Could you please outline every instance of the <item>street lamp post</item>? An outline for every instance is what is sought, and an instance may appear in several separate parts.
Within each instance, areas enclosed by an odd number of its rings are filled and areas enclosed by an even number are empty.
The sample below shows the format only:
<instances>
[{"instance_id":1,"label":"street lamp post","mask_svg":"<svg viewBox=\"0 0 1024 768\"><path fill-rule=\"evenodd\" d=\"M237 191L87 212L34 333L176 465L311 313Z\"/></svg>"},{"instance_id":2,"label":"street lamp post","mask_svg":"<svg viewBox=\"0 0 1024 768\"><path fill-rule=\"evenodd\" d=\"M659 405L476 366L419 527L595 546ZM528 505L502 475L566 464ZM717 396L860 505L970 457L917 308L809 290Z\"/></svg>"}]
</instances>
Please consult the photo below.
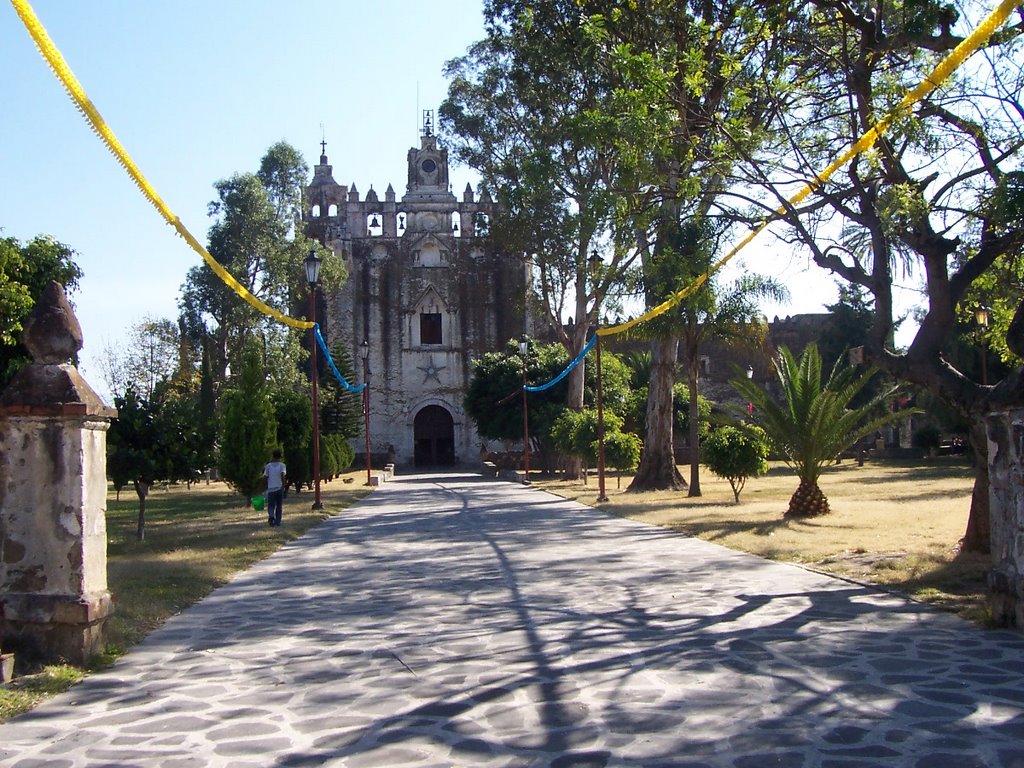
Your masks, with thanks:
<instances>
[{"instance_id":1,"label":"street lamp post","mask_svg":"<svg viewBox=\"0 0 1024 768\"><path fill-rule=\"evenodd\" d=\"M986 332L982 329L981 350L981 371L982 385L987 385L987 349L986 340L984 334ZM979 327L985 329L988 327L990 319L990 310L984 306L979 306L975 311L975 319Z\"/></svg>"},{"instance_id":2,"label":"street lamp post","mask_svg":"<svg viewBox=\"0 0 1024 768\"><path fill-rule=\"evenodd\" d=\"M370 442L369 419L369 384L370 380L369 357L369 347L368 340L364 339L360 346L360 355L363 361L364 371L364 380L363 401L364 423L366 470L366 485L371 486L371 461Z\"/></svg>"},{"instance_id":3,"label":"street lamp post","mask_svg":"<svg viewBox=\"0 0 1024 768\"><path fill-rule=\"evenodd\" d=\"M754 370L752 366L748 365L746 372L746 377L748 380L752 380L754 375ZM748 418L752 418L754 406L752 401L748 401L747 406Z\"/></svg>"},{"instance_id":4,"label":"street lamp post","mask_svg":"<svg viewBox=\"0 0 1024 768\"><path fill-rule=\"evenodd\" d=\"M530 470L529 463L530 456L529 447L528 413L527 392L526 388L527 384L527 360L529 347L527 334L523 334L520 339L519 344L519 348L522 360L522 378L523 432L524 454L524 484L530 484L529 474Z\"/></svg>"},{"instance_id":5,"label":"street lamp post","mask_svg":"<svg viewBox=\"0 0 1024 768\"><path fill-rule=\"evenodd\" d=\"M596 339L597 390L598 422L599 451L598 456L599 482L599 494L597 502L608 502L605 485L605 437L603 411L603 390L601 348L601 337L597 334Z\"/></svg>"},{"instance_id":6,"label":"street lamp post","mask_svg":"<svg viewBox=\"0 0 1024 768\"><path fill-rule=\"evenodd\" d=\"M589 261L589 270L595 298L595 311L598 319L595 325L596 346L598 433L598 466L599 488L598 502L604 502L608 501L605 482L605 436L603 412L603 384L601 346L601 337L597 333L600 323L600 310L601 298L598 291L597 279L601 265L601 261L596 249L593 249Z\"/></svg>"},{"instance_id":7,"label":"street lamp post","mask_svg":"<svg viewBox=\"0 0 1024 768\"><path fill-rule=\"evenodd\" d=\"M313 510L322 510L320 483L320 443L319 420L318 377L317 343L316 336L316 293L321 261L314 246L304 261L305 273L309 288L309 319L314 325L310 330L310 346L311 364L310 373L312 406L313 452L314 502L312 506Z\"/></svg>"}]
</instances>

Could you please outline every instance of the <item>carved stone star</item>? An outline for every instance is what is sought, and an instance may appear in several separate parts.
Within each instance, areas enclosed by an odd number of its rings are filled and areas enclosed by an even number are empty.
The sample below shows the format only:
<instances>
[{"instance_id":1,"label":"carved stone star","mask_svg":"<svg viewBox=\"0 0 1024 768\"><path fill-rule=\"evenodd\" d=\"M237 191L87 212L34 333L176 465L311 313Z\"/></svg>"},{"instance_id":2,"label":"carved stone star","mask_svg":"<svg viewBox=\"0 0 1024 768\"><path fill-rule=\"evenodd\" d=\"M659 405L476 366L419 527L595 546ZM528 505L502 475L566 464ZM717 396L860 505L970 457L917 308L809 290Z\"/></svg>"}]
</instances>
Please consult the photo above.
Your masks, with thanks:
<instances>
[{"instance_id":1,"label":"carved stone star","mask_svg":"<svg viewBox=\"0 0 1024 768\"><path fill-rule=\"evenodd\" d=\"M423 383L425 384L428 380L433 379L440 385L439 372L448 366L436 366L432 358L426 366L418 366L418 369L424 372L425 376Z\"/></svg>"}]
</instances>

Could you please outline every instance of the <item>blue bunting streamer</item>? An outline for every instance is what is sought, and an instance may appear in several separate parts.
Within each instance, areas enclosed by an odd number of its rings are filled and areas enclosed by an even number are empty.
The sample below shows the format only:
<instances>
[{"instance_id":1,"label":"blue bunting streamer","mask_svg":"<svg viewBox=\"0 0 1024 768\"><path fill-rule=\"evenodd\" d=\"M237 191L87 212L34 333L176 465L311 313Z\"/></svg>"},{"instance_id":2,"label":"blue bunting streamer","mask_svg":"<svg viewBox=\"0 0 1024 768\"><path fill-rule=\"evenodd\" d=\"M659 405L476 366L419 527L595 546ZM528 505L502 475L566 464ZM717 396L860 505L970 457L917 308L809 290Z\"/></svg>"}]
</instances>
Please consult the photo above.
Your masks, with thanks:
<instances>
[{"instance_id":1,"label":"blue bunting streamer","mask_svg":"<svg viewBox=\"0 0 1024 768\"><path fill-rule=\"evenodd\" d=\"M595 345L598 337L595 334L571 363L558 375L550 381L545 384L533 386L525 386L524 389L528 392L540 392L548 389L554 386L567 376L586 356L592 350Z\"/></svg>"},{"instance_id":2,"label":"blue bunting streamer","mask_svg":"<svg viewBox=\"0 0 1024 768\"><path fill-rule=\"evenodd\" d=\"M314 327L316 340L325 357L332 372L337 379L348 392L355 393L361 393L366 387L366 383L355 386L348 383L337 368L332 358L324 340L320 332L319 326L317 323Z\"/></svg>"}]
</instances>

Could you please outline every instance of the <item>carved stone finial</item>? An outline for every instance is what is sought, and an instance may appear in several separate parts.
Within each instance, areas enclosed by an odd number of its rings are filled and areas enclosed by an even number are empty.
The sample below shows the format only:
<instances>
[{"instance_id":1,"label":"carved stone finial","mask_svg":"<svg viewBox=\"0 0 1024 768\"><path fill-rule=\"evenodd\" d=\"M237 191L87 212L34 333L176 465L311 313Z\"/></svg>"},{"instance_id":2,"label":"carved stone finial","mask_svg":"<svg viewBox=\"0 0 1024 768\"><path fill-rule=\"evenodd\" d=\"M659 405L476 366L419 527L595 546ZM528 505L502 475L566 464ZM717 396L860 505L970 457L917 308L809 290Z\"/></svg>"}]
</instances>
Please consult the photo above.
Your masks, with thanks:
<instances>
[{"instance_id":1,"label":"carved stone finial","mask_svg":"<svg viewBox=\"0 0 1024 768\"><path fill-rule=\"evenodd\" d=\"M79 323L67 299L63 286L54 280L47 285L25 324L22 336L22 340L36 364L61 364L67 361L83 347L83 334Z\"/></svg>"}]
</instances>

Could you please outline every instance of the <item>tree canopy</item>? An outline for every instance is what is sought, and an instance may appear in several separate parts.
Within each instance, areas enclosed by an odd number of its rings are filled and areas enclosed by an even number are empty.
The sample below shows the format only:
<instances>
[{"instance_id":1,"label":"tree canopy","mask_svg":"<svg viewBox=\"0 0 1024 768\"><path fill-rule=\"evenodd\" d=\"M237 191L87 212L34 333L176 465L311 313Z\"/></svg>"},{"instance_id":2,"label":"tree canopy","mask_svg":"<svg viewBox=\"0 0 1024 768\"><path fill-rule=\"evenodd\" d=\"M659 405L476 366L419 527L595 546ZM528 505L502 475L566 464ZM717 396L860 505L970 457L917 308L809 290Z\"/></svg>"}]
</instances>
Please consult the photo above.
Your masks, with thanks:
<instances>
[{"instance_id":1,"label":"tree canopy","mask_svg":"<svg viewBox=\"0 0 1024 768\"><path fill-rule=\"evenodd\" d=\"M751 217L763 217L782 202L784 224L772 228L783 240L811 254L814 262L869 298L874 312L864 345L867 360L901 381L915 382L952 406L973 422L972 443L977 454L976 491L987 488L987 446L981 427L981 413L1020 403L1024 373L1018 364L1000 381L984 385L949 358L949 343L977 301L1001 306L997 325L1003 338L991 346L1009 352L1024 350L1024 307L1011 279L997 284L996 276L1019 262L1024 239L1021 150L1024 145L1021 92L1024 80L1020 49L1024 21L1018 16L937 88L896 119L872 147L838 170L818 192L797 206L784 202L788 181L812 178L867 132L964 39L990 9L972 1L955 7L942 2L867 2L815 0L795 9L790 31L792 65L801 75L791 80L790 108L778 112L774 140L749 157L745 169L762 194ZM917 331L907 349L895 349L892 336L899 319L894 298L895 285L918 280L925 287ZM976 492L965 546L982 550L988 546L987 492Z\"/></svg>"},{"instance_id":2,"label":"tree canopy","mask_svg":"<svg viewBox=\"0 0 1024 768\"><path fill-rule=\"evenodd\" d=\"M285 142L277 142L263 156L258 173L239 173L215 183L216 199L209 204L209 214L214 220L208 232L208 252L252 294L273 308L290 315L305 308L307 292L302 262L315 245L296 228L296 217L301 211L301 184L308 174L308 167L299 152ZM182 326L191 342L207 346L215 389L221 388L231 367L239 365L242 351L250 339L260 340L275 384L295 383L299 371L292 361L299 356L300 332L263 315L243 301L204 264L190 269L182 286L179 307ZM345 276L343 264L329 252L324 252L319 285L325 294L340 286Z\"/></svg>"},{"instance_id":3,"label":"tree canopy","mask_svg":"<svg viewBox=\"0 0 1024 768\"><path fill-rule=\"evenodd\" d=\"M12 237L0 238L0 388L7 384L17 371L30 360L27 349L20 343L19 337L25 321L51 280L63 285L67 294L71 296L77 288L82 272L74 260L76 253L69 247L46 235L40 235L25 244Z\"/></svg>"}]
</instances>

